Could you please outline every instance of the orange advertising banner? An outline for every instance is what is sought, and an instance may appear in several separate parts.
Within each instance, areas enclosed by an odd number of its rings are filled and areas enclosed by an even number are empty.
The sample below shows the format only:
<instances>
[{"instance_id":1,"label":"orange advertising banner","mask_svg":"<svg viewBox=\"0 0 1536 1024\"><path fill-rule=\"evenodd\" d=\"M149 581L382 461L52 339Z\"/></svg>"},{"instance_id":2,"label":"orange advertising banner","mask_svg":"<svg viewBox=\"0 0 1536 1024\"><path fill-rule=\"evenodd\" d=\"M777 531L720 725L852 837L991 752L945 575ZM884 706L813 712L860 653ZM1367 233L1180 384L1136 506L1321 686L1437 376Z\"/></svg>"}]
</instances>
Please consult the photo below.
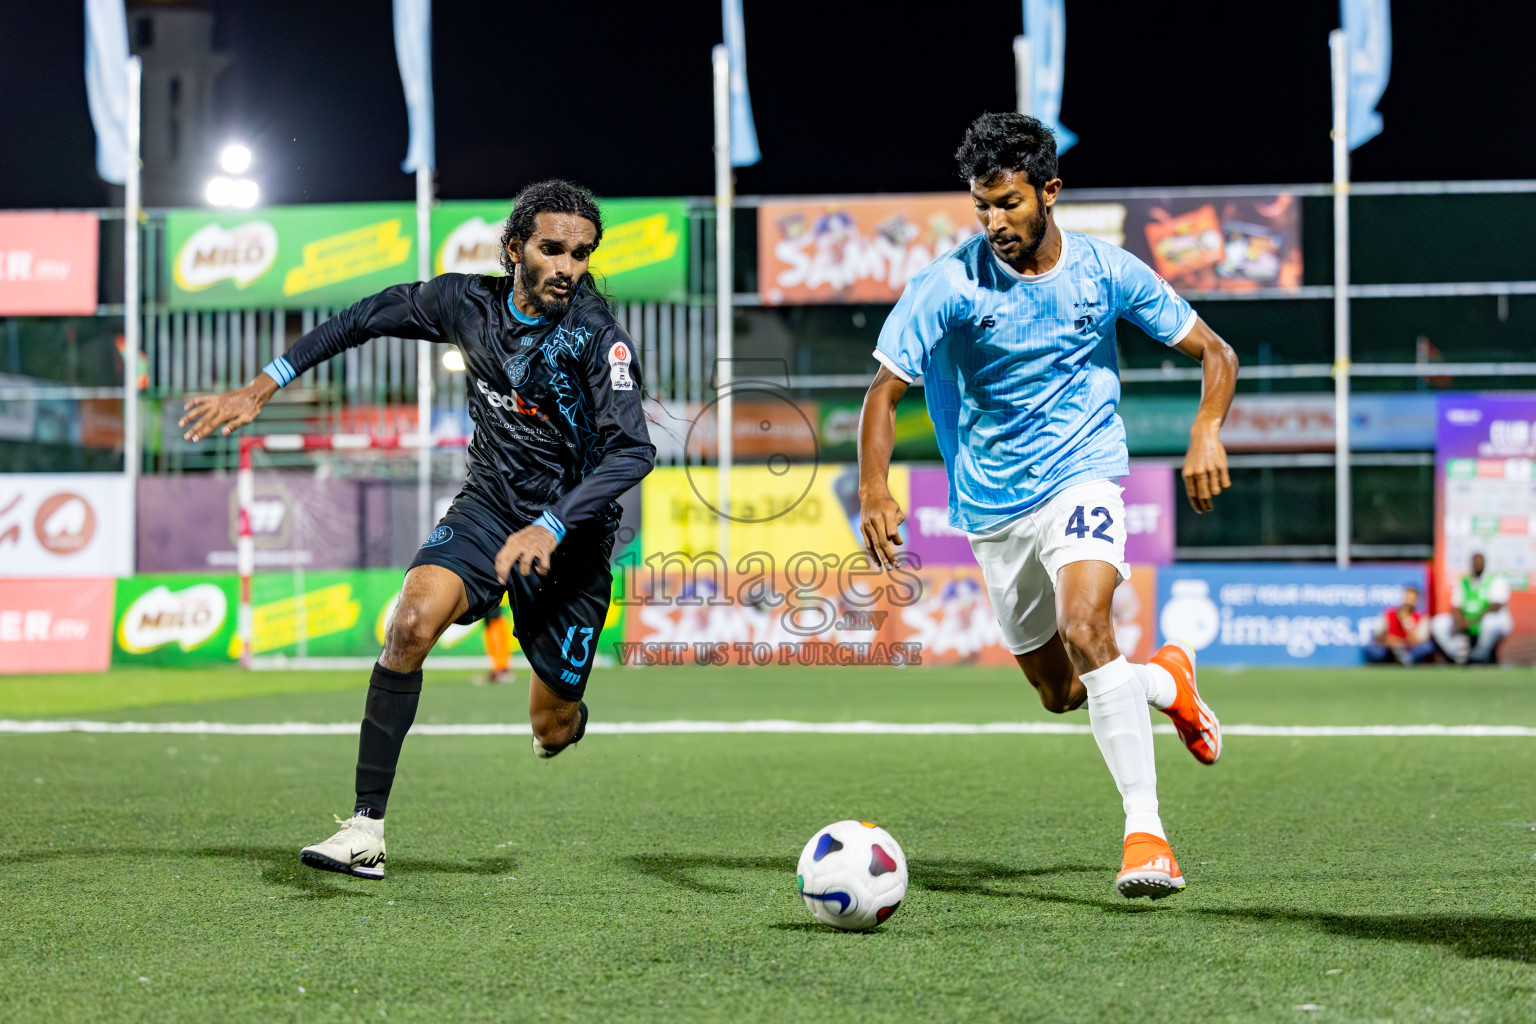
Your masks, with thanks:
<instances>
[{"instance_id":1,"label":"orange advertising banner","mask_svg":"<svg viewBox=\"0 0 1536 1024\"><path fill-rule=\"evenodd\" d=\"M888 640L920 652L923 664L959 664L1012 665L1016 664L1004 638L979 568L956 566L917 570L915 574L920 582L915 602L893 610ZM1146 662L1156 649L1156 565L1133 565L1131 579L1116 588L1112 608L1113 626L1120 651L1131 662Z\"/></svg>"},{"instance_id":2,"label":"orange advertising banner","mask_svg":"<svg viewBox=\"0 0 1536 1024\"><path fill-rule=\"evenodd\" d=\"M0 212L0 315L94 315L97 305L98 242L98 218L93 212Z\"/></svg>"},{"instance_id":3,"label":"orange advertising banner","mask_svg":"<svg viewBox=\"0 0 1536 1024\"><path fill-rule=\"evenodd\" d=\"M969 198L964 193L874 197L835 197L818 201L764 203L759 210L759 259L760 291L766 304L853 303L889 303L898 298L907 281L940 254L981 230Z\"/></svg>"},{"instance_id":4,"label":"orange advertising banner","mask_svg":"<svg viewBox=\"0 0 1536 1024\"><path fill-rule=\"evenodd\" d=\"M107 671L110 663L114 611L115 579L32 580L0 579L0 674Z\"/></svg>"},{"instance_id":5,"label":"orange advertising banner","mask_svg":"<svg viewBox=\"0 0 1536 1024\"><path fill-rule=\"evenodd\" d=\"M934 259L981 230L969 195L959 192L927 195L830 197L809 201L778 201L761 204L758 217L760 291L764 304L895 303L908 281ZM1266 289L1293 290L1301 285L1300 203L1286 192L1213 197L1187 194L1136 197L1119 201L1057 202L1053 216L1060 229L1084 233L1127 250L1158 271L1180 293Z\"/></svg>"}]
</instances>

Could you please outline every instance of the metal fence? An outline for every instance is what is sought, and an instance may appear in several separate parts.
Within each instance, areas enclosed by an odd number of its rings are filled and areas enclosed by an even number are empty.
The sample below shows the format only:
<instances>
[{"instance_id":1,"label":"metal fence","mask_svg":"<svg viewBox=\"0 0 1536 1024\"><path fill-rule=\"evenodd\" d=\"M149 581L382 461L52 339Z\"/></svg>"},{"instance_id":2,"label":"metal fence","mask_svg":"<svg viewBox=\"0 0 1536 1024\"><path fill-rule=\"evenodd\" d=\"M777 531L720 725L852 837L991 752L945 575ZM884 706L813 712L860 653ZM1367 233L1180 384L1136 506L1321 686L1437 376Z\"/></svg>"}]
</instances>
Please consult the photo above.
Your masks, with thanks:
<instances>
[{"instance_id":1,"label":"metal fence","mask_svg":"<svg viewBox=\"0 0 1536 1024\"><path fill-rule=\"evenodd\" d=\"M1355 184L1352 191L1354 364L1347 371L1358 389L1536 388L1536 246L1536 181ZM170 312L165 295L164 215L150 210L142 234L146 472L173 472L234 467L233 447L219 440L194 448L181 443L173 424L186 395L238 386L335 310L324 309ZM1191 296L1207 320L1239 350L1243 391L1331 390L1331 229L1327 185L1183 189L1078 190L1068 199L1099 202L1158 195L1290 192L1303 202L1304 281L1295 291L1223 292ZM783 361L792 395L855 399L871 376L870 352L888 307L771 307L762 305L757 286L755 213L762 198L738 198L735 308L738 352ZM8 403L94 401L122 396L110 349L121 329L121 211L103 210L102 304L96 317L49 323L0 319L0 423ZM1322 557L1330 548L1332 513L1325 508L1332 456L1275 453L1243 456L1237 469L1257 497L1250 516L1231 507L1219 537L1193 515L1179 520L1180 552L1204 558L1240 550L1248 557ZM616 312L640 350L646 392L676 410L696 409L714 396L714 213L710 199L699 199L690 209L690 298L677 304L621 303ZM286 390L260 420L260 430L291 431L298 424L349 423L363 428L416 405L415 342L384 338L315 369ZM1427 552L1433 517L1423 498L1426 452L1410 464L1381 464L1356 456L1357 541L1376 556ZM1124 324L1120 354L1125 394L1198 394L1199 368L1180 364ZM49 442L36 452L0 433L0 468L110 468L111 455ZM465 415L464 381L434 358L435 417L461 423ZM1381 493L1394 494L1408 516L1382 516ZM684 457L667 448L666 461Z\"/></svg>"}]
</instances>

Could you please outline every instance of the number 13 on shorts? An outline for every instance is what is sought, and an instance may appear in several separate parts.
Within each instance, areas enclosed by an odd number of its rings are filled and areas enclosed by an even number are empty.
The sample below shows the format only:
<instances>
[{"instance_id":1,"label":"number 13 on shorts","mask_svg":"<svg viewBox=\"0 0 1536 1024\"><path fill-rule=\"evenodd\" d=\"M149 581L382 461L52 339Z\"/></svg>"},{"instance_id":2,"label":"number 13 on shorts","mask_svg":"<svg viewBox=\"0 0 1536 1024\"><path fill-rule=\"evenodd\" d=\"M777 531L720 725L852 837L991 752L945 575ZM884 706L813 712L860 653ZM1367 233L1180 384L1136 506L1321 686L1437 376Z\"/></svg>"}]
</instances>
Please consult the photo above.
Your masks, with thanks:
<instances>
[{"instance_id":1,"label":"number 13 on shorts","mask_svg":"<svg viewBox=\"0 0 1536 1024\"><path fill-rule=\"evenodd\" d=\"M561 647L562 656L571 665L578 668L585 666L591 652L592 639L594 632L594 627L573 625L568 628ZM574 640L579 647L573 645Z\"/></svg>"}]
</instances>

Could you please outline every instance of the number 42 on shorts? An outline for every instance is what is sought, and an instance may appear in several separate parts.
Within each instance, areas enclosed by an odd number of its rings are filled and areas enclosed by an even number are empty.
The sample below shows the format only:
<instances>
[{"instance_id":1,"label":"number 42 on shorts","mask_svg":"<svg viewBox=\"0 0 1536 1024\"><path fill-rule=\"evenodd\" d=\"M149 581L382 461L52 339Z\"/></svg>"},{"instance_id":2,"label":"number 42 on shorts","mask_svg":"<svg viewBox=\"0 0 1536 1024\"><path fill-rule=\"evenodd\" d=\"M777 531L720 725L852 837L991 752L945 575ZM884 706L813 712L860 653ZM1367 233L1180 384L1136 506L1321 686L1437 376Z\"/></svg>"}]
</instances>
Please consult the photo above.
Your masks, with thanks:
<instances>
[{"instance_id":1,"label":"number 42 on shorts","mask_svg":"<svg viewBox=\"0 0 1536 1024\"><path fill-rule=\"evenodd\" d=\"M1090 533L1084 506L1079 505L1075 508L1066 525L1065 534L1080 540ZM1114 521L1108 509L1103 507L1094 507L1089 514L1092 518L1103 520L1090 532L1093 537L1114 544L1114 539L1107 532Z\"/></svg>"}]
</instances>

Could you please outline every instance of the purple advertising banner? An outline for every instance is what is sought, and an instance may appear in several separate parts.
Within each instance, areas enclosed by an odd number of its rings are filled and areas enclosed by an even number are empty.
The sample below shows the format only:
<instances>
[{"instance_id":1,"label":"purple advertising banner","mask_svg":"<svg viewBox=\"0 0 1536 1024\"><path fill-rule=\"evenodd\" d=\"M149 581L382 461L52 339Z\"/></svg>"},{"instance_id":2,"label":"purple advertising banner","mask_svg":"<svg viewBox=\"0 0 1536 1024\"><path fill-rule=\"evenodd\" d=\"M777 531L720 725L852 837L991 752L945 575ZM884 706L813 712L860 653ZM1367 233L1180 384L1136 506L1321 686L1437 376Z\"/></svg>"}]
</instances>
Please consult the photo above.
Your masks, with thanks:
<instances>
[{"instance_id":1,"label":"purple advertising banner","mask_svg":"<svg viewBox=\"0 0 1536 1024\"><path fill-rule=\"evenodd\" d=\"M966 534L948 523L948 483L945 468L932 468L913 468L910 472L910 506L905 523L907 533L906 550L918 556L925 567L952 566L972 566L976 564Z\"/></svg>"},{"instance_id":2,"label":"purple advertising banner","mask_svg":"<svg viewBox=\"0 0 1536 1024\"><path fill-rule=\"evenodd\" d=\"M312 473L268 472L257 475L251 520L255 541L255 563L258 569L325 569L350 568L388 563L389 501L385 489L357 480L318 478ZM201 476L141 477L138 492L138 572L182 572L235 571L235 543L238 531L235 477Z\"/></svg>"},{"instance_id":3,"label":"purple advertising banner","mask_svg":"<svg viewBox=\"0 0 1536 1024\"><path fill-rule=\"evenodd\" d=\"M1120 479L1127 517L1127 562L1163 565L1173 562L1174 544L1174 472L1168 465L1132 463L1130 475ZM966 535L948 524L948 483L944 468L913 468L910 474L911 499L906 522L907 550L921 557L923 566L967 566L976 564Z\"/></svg>"},{"instance_id":4,"label":"purple advertising banner","mask_svg":"<svg viewBox=\"0 0 1536 1024\"><path fill-rule=\"evenodd\" d=\"M1174 560L1175 537L1174 518L1176 494L1174 469L1166 464L1133 462L1129 475L1120 479L1127 516L1127 562L1171 565Z\"/></svg>"}]
</instances>

